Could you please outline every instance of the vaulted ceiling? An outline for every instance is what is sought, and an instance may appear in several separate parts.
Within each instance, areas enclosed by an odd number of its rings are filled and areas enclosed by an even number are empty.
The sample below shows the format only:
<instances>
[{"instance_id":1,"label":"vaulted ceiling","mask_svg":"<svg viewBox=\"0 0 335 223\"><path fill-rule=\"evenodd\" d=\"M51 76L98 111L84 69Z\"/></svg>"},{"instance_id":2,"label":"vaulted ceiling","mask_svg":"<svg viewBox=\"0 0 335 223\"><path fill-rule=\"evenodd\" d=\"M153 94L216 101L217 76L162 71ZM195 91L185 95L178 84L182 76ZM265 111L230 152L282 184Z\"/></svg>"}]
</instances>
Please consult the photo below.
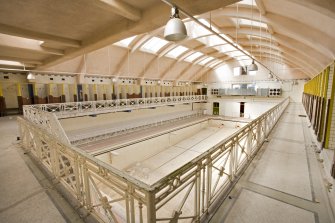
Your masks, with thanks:
<instances>
[{"instance_id":1,"label":"vaulted ceiling","mask_svg":"<svg viewBox=\"0 0 335 223\"><path fill-rule=\"evenodd\" d=\"M85 55L89 58L98 57L90 62L95 66L108 64L108 71L100 72L115 76L128 76L136 78L151 78L177 80L192 80L201 78L202 74L228 63L237 61L242 65L251 64L250 58L234 48L231 43L251 55L283 79L295 79L312 77L317 74L335 58L335 0L206 0L175 0L171 2L195 17L202 23L212 29L227 41L213 34L181 14L188 31L188 38L176 43L163 41L163 31L170 14L170 6L158 0L51 0L0 0L0 68L23 68L33 70L44 70L62 66L70 61L78 67L87 62ZM69 68L71 72L77 71ZM107 56L102 56L101 51Z\"/></svg>"}]
</instances>

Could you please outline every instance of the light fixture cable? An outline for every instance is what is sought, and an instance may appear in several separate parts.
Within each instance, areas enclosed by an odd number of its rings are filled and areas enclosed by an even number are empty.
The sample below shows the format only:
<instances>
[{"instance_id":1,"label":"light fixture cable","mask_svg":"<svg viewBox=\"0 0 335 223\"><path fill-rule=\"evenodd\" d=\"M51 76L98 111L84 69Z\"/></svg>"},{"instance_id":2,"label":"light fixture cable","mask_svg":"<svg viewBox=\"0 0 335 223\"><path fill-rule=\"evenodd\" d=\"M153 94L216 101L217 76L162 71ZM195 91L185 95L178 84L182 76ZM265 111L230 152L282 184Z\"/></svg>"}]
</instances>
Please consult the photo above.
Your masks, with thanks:
<instances>
[{"instance_id":1,"label":"light fixture cable","mask_svg":"<svg viewBox=\"0 0 335 223\"><path fill-rule=\"evenodd\" d=\"M196 18L183 9L179 7L178 8L181 13L182 13L197 24L201 26L207 30L211 32L218 37L223 40L226 41L228 45L230 45L236 49L236 50L241 52L245 55L251 59L253 59L250 55L243 50L236 46L234 42L232 42L221 35L215 31L209 28L209 27L202 23ZM169 6L173 6L176 5L169 0L160 0L163 2L169 5ZM270 71L272 70L263 63L256 59L254 61L258 62L261 65L266 69Z\"/></svg>"}]
</instances>

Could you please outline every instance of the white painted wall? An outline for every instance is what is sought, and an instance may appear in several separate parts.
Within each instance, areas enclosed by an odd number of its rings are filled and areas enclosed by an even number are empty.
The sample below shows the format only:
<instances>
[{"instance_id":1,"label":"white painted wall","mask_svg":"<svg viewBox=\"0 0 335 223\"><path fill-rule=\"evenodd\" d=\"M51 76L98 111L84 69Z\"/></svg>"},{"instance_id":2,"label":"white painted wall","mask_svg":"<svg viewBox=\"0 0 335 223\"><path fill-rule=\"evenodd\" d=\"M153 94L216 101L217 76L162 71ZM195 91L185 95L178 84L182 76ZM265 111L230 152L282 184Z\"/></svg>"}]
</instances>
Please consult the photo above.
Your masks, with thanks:
<instances>
[{"instance_id":1,"label":"white painted wall","mask_svg":"<svg viewBox=\"0 0 335 223\"><path fill-rule=\"evenodd\" d=\"M219 113L221 116L236 117L240 117L240 102L245 102L244 115L245 118L249 118L253 119L257 117L268 110L269 109L279 103L282 99L283 98L267 98L261 99L263 98L241 97L227 97L223 98L211 98L207 104L207 107L209 114L213 114L213 102L219 102L219 106L220 108Z\"/></svg>"},{"instance_id":2,"label":"white painted wall","mask_svg":"<svg viewBox=\"0 0 335 223\"><path fill-rule=\"evenodd\" d=\"M290 97L290 101L293 102L301 102L302 100L302 96L304 88L304 84L307 82L303 80L300 80L296 82L298 83L296 84L295 85L293 81L284 82L282 86L282 93L283 97Z\"/></svg>"}]
</instances>

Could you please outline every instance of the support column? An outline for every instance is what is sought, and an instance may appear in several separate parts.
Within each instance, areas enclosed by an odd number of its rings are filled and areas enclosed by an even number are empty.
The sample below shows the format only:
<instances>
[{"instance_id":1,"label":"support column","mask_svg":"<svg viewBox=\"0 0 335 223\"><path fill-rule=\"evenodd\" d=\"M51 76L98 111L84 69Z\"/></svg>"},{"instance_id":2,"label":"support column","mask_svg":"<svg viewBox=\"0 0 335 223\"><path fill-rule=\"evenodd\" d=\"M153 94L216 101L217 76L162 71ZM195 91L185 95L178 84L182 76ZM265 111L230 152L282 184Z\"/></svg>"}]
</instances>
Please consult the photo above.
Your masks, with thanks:
<instances>
[{"instance_id":1,"label":"support column","mask_svg":"<svg viewBox=\"0 0 335 223\"><path fill-rule=\"evenodd\" d=\"M34 83L33 85L33 89L34 99L33 97L34 101L34 104L40 104L39 97L38 96L38 92L36 83Z\"/></svg>"},{"instance_id":2,"label":"support column","mask_svg":"<svg viewBox=\"0 0 335 223\"><path fill-rule=\"evenodd\" d=\"M50 84L52 83L48 84L48 103L54 103L52 92L52 84Z\"/></svg>"},{"instance_id":3,"label":"support column","mask_svg":"<svg viewBox=\"0 0 335 223\"><path fill-rule=\"evenodd\" d=\"M17 96L18 104L19 114L23 114L23 100L22 95L21 84L19 83L17 83Z\"/></svg>"},{"instance_id":4,"label":"support column","mask_svg":"<svg viewBox=\"0 0 335 223\"><path fill-rule=\"evenodd\" d=\"M104 83L103 88L103 100L107 100L106 90L106 86Z\"/></svg>"},{"instance_id":5,"label":"support column","mask_svg":"<svg viewBox=\"0 0 335 223\"><path fill-rule=\"evenodd\" d=\"M150 223L155 223L156 221L156 216L155 199L155 195L153 191L151 191L147 193L147 222Z\"/></svg>"},{"instance_id":6,"label":"support column","mask_svg":"<svg viewBox=\"0 0 335 223\"><path fill-rule=\"evenodd\" d=\"M63 83L61 86L61 102L64 103L66 102L65 91L65 86Z\"/></svg>"},{"instance_id":7,"label":"support column","mask_svg":"<svg viewBox=\"0 0 335 223\"><path fill-rule=\"evenodd\" d=\"M85 89L84 96L84 101L88 101L88 95L89 89L88 88L88 84L85 84L83 85Z\"/></svg>"},{"instance_id":8,"label":"support column","mask_svg":"<svg viewBox=\"0 0 335 223\"><path fill-rule=\"evenodd\" d=\"M77 92L78 92L77 88L77 84L73 84L73 96L74 102L77 102L78 101L78 97Z\"/></svg>"},{"instance_id":9,"label":"support column","mask_svg":"<svg viewBox=\"0 0 335 223\"><path fill-rule=\"evenodd\" d=\"M97 101L98 100L97 89L97 85L95 84L93 84L93 89L94 101Z\"/></svg>"},{"instance_id":10,"label":"support column","mask_svg":"<svg viewBox=\"0 0 335 223\"><path fill-rule=\"evenodd\" d=\"M2 86L0 82L0 117L5 116L6 114L6 106L5 97L3 95Z\"/></svg>"}]
</instances>

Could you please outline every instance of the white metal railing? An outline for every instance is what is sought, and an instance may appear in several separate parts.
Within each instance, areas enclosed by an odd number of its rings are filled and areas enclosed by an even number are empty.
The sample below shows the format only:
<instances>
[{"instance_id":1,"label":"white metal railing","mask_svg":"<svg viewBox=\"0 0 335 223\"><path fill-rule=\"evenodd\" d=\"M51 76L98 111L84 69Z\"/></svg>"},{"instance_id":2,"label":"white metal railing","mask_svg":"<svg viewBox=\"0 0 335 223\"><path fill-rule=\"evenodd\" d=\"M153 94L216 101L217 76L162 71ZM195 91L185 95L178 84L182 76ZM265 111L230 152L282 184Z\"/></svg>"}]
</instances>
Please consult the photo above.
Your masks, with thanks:
<instances>
[{"instance_id":1,"label":"white metal railing","mask_svg":"<svg viewBox=\"0 0 335 223\"><path fill-rule=\"evenodd\" d=\"M54 113L50 113L33 107L23 106L23 113L25 118L45 130L52 135L53 135L63 143L67 144L71 144L65 132L58 119Z\"/></svg>"},{"instance_id":2,"label":"white metal railing","mask_svg":"<svg viewBox=\"0 0 335 223\"><path fill-rule=\"evenodd\" d=\"M198 117L203 115L203 110L198 110L196 111L180 112L164 115L150 117L150 119L146 118L138 120L133 120L130 122L124 124L122 123L116 123L111 127L104 126L104 128L100 129L94 129L88 132L80 134L68 134L71 143L75 145L83 144L99 140L101 140L120 135L123 135L135 131L146 129L152 127L159 126L164 124L182 120L187 119L194 117Z\"/></svg>"},{"instance_id":3,"label":"white metal railing","mask_svg":"<svg viewBox=\"0 0 335 223\"><path fill-rule=\"evenodd\" d=\"M61 142L39 125L22 118L18 118L22 139L22 144L25 149L30 151L43 166L49 169L50 173L65 186L68 190L78 201L84 207L93 215L101 221L108 222L176 222L180 220L188 220L198 222L205 216L212 212L219 198L225 196L243 170L255 155L289 103L289 99L286 99L243 127L238 131L175 171L152 185L148 185L98 160L75 147Z\"/></svg>"},{"instance_id":4,"label":"white metal railing","mask_svg":"<svg viewBox=\"0 0 335 223\"><path fill-rule=\"evenodd\" d=\"M106 100L96 101L74 102L47 104L24 105L25 109L33 108L53 113L55 113L58 118L63 118L81 116L85 115L96 114L128 110L162 106L182 104L184 103L201 102L207 101L207 95L192 95L188 96L179 96L163 97L141 98L128 99Z\"/></svg>"},{"instance_id":5,"label":"white metal railing","mask_svg":"<svg viewBox=\"0 0 335 223\"><path fill-rule=\"evenodd\" d=\"M286 99L243 127L237 132L217 144L204 153L199 156L172 173L166 176L151 186L155 194L155 203L156 211L155 215L156 221L165 221L174 222L174 219L188 219L197 222L213 210L211 209L221 196L227 193L247 165L252 159L278 120L288 104L290 100ZM172 202L179 205L171 205Z\"/></svg>"}]
</instances>

